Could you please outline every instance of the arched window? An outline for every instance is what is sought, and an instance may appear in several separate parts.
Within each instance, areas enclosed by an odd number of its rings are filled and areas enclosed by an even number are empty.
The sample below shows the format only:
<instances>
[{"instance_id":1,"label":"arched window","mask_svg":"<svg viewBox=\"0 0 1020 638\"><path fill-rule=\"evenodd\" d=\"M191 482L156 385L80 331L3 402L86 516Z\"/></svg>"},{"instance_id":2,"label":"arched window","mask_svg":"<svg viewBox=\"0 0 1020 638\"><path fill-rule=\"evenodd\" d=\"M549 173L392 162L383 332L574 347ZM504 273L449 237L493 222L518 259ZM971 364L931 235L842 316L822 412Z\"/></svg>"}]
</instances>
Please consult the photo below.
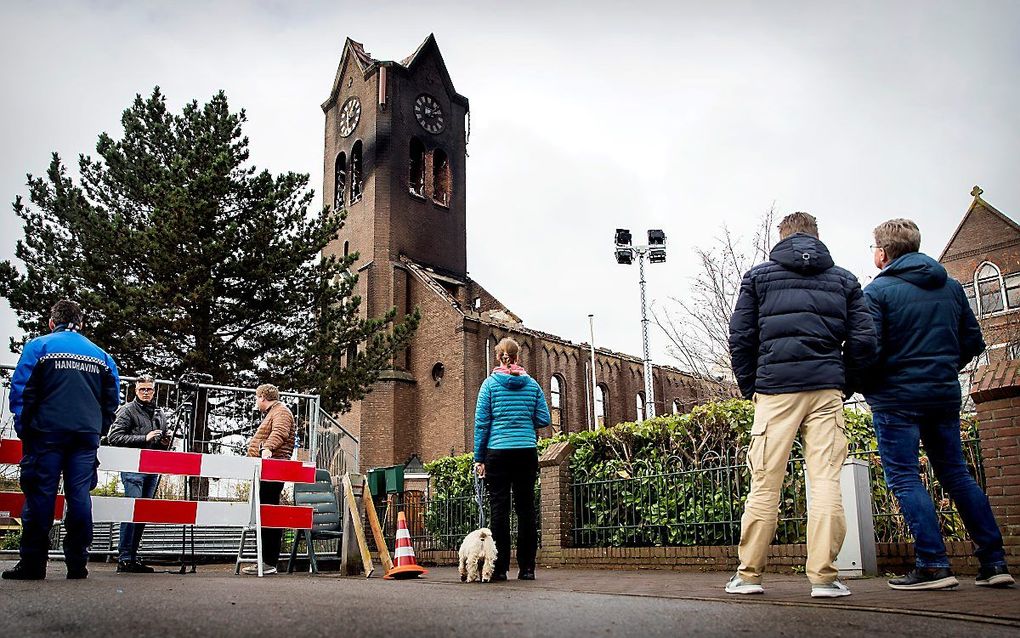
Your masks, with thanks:
<instances>
[{"instance_id":1,"label":"arched window","mask_svg":"<svg viewBox=\"0 0 1020 638\"><path fill-rule=\"evenodd\" d=\"M636 395L636 421L640 422L645 420L645 398L643 392L638 392Z\"/></svg>"},{"instance_id":2,"label":"arched window","mask_svg":"<svg viewBox=\"0 0 1020 638\"><path fill-rule=\"evenodd\" d=\"M334 171L334 199L333 210L338 211L343 210L345 203L346 171L346 154L342 152L336 155Z\"/></svg>"},{"instance_id":3,"label":"arched window","mask_svg":"<svg viewBox=\"0 0 1020 638\"><path fill-rule=\"evenodd\" d=\"M345 241L343 245L343 254L344 258L348 258L350 251L350 245L349 241Z\"/></svg>"},{"instance_id":4,"label":"arched window","mask_svg":"<svg viewBox=\"0 0 1020 638\"><path fill-rule=\"evenodd\" d=\"M553 375L550 380L550 403L551 407L550 411L552 428L555 435L562 431L562 382L559 375Z\"/></svg>"},{"instance_id":5,"label":"arched window","mask_svg":"<svg viewBox=\"0 0 1020 638\"><path fill-rule=\"evenodd\" d=\"M359 139L354 145L352 151L350 168L351 174L351 195L350 200L351 204L357 203L362 198L363 192L363 160L362 143Z\"/></svg>"},{"instance_id":6,"label":"arched window","mask_svg":"<svg viewBox=\"0 0 1020 638\"><path fill-rule=\"evenodd\" d=\"M413 136L410 143L409 156L409 176L408 180L410 193L421 197L425 196L426 167L425 154L425 148L421 141Z\"/></svg>"},{"instance_id":7,"label":"arched window","mask_svg":"<svg viewBox=\"0 0 1020 638\"><path fill-rule=\"evenodd\" d=\"M682 405L679 399L675 399L672 403L672 412L674 415L678 415L682 413L683 409L682 410Z\"/></svg>"},{"instance_id":8,"label":"arched window","mask_svg":"<svg viewBox=\"0 0 1020 638\"><path fill-rule=\"evenodd\" d=\"M606 399L608 392L603 384L598 384L596 387L595 400L595 412L596 428L602 428L606 427Z\"/></svg>"},{"instance_id":9,"label":"arched window","mask_svg":"<svg viewBox=\"0 0 1020 638\"><path fill-rule=\"evenodd\" d=\"M436 149L433 153L433 181L432 196L434 201L443 205L449 205L450 201L451 180L449 160L445 152L441 149Z\"/></svg>"},{"instance_id":10,"label":"arched window","mask_svg":"<svg viewBox=\"0 0 1020 638\"><path fill-rule=\"evenodd\" d=\"M981 315L997 312L1004 309L1003 290L1003 285L1001 273L997 267L990 262L984 262L977 270L975 276L975 287L977 291L978 310Z\"/></svg>"}]
</instances>

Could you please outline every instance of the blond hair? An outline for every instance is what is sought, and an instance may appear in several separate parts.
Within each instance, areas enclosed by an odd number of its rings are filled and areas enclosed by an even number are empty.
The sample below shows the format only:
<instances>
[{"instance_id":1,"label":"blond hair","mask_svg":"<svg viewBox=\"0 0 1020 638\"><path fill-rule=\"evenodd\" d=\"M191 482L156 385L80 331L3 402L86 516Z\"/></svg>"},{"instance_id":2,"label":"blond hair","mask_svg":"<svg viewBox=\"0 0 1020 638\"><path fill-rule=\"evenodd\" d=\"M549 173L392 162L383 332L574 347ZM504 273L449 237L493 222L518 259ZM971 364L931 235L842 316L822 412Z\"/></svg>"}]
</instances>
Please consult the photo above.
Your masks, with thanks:
<instances>
[{"instance_id":1,"label":"blond hair","mask_svg":"<svg viewBox=\"0 0 1020 638\"><path fill-rule=\"evenodd\" d=\"M270 384L262 384L256 388L256 397L260 397L270 401L279 401L280 395L278 388L274 385Z\"/></svg>"},{"instance_id":2,"label":"blond hair","mask_svg":"<svg viewBox=\"0 0 1020 638\"><path fill-rule=\"evenodd\" d=\"M499 363L503 365L508 365L517 363L519 357L520 347L517 341L511 338L507 337L501 340L495 348L496 358Z\"/></svg>"},{"instance_id":3,"label":"blond hair","mask_svg":"<svg viewBox=\"0 0 1020 638\"><path fill-rule=\"evenodd\" d=\"M805 212L794 212L781 220L778 226L781 241L796 233L802 233L817 238L819 234L816 218L810 214Z\"/></svg>"},{"instance_id":4,"label":"blond hair","mask_svg":"<svg viewBox=\"0 0 1020 638\"><path fill-rule=\"evenodd\" d=\"M882 223L874 229L874 237L876 246L884 250L888 259L892 261L905 254L919 251L920 247L921 237L918 226L911 220L903 218L895 218Z\"/></svg>"}]
</instances>

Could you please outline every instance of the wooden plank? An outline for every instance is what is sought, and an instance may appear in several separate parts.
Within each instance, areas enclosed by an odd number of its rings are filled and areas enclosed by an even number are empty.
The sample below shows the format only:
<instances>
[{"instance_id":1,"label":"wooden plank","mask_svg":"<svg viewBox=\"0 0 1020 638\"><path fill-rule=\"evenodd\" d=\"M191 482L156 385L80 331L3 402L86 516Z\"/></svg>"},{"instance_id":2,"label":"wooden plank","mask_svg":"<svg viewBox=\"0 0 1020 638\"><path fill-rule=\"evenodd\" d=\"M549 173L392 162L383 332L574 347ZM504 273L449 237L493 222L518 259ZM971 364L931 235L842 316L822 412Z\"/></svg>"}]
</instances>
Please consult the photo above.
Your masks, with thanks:
<instances>
[{"instance_id":1,"label":"wooden plank","mask_svg":"<svg viewBox=\"0 0 1020 638\"><path fill-rule=\"evenodd\" d=\"M387 574L393 569L393 563L388 550L383 532L374 504L371 494L371 490L367 489L363 489L362 496L368 522L373 534L376 545L379 551L380 560Z\"/></svg>"},{"instance_id":2,"label":"wooden plank","mask_svg":"<svg viewBox=\"0 0 1020 638\"><path fill-rule=\"evenodd\" d=\"M366 578L371 577L374 569L369 551L362 521L357 502L355 498L352 485L349 474L345 474L342 480L347 504L350 515L350 519L358 544L361 553L362 561L365 570Z\"/></svg>"}]
</instances>

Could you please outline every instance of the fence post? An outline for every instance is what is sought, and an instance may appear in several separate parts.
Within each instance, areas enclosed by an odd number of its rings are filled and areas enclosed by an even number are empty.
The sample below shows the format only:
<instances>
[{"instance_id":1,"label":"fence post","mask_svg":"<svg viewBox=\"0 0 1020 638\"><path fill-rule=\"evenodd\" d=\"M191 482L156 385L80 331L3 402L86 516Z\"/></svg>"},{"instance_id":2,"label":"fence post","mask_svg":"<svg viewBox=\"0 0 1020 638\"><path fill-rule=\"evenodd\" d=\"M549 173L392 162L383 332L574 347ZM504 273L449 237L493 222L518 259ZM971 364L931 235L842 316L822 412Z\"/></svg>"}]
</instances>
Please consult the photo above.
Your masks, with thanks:
<instances>
[{"instance_id":1,"label":"fence post","mask_svg":"<svg viewBox=\"0 0 1020 638\"><path fill-rule=\"evenodd\" d=\"M573 498L569 463L574 447L568 442L562 441L549 446L539 459L541 490L540 512L541 522L541 558L543 565L562 564L564 559L562 549L570 546L573 523Z\"/></svg>"},{"instance_id":2,"label":"fence post","mask_svg":"<svg viewBox=\"0 0 1020 638\"><path fill-rule=\"evenodd\" d=\"M980 450L984 467L986 492L993 512L1002 533L1007 561L1013 564L1020 563L1020 360L1009 360L977 368L971 388L971 396L976 406L979 430Z\"/></svg>"}]
</instances>

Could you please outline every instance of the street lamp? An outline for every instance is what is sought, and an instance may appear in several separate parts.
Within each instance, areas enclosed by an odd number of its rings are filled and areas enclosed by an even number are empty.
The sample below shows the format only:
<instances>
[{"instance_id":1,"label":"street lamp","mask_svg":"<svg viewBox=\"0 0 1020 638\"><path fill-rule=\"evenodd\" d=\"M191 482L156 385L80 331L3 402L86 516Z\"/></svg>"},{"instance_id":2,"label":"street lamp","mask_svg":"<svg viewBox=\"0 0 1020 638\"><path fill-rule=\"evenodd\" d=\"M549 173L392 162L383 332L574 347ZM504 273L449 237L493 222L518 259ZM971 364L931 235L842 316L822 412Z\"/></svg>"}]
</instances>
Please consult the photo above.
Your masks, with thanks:
<instances>
[{"instance_id":1,"label":"street lamp","mask_svg":"<svg viewBox=\"0 0 1020 638\"><path fill-rule=\"evenodd\" d=\"M632 246L632 234L626 229L616 229L615 238L615 257L618 264L630 265L636 255L638 261L641 311L645 397L645 417L650 418L655 416L655 406L648 329L649 323L646 298L645 259L652 263L664 263L666 259L666 234L660 229L648 230L648 244L644 246Z\"/></svg>"}]
</instances>

